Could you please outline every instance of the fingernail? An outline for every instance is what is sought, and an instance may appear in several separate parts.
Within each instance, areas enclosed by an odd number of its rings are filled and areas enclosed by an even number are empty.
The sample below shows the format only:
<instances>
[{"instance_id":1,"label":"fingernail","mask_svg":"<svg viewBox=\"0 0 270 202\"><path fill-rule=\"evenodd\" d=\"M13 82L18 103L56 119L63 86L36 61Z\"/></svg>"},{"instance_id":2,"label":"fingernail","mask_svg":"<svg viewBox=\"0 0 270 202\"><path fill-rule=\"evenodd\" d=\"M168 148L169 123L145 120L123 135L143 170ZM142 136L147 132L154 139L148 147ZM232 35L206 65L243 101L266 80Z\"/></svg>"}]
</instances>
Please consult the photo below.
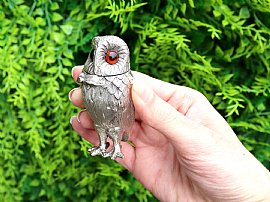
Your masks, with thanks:
<instances>
[{"instance_id":1,"label":"fingernail","mask_svg":"<svg viewBox=\"0 0 270 202\"><path fill-rule=\"evenodd\" d=\"M154 94L153 90L151 89L146 85L139 82L135 79L133 83L133 89L137 95L141 98L142 101L146 103L150 103L152 101Z\"/></svg>"},{"instance_id":2,"label":"fingernail","mask_svg":"<svg viewBox=\"0 0 270 202\"><path fill-rule=\"evenodd\" d=\"M68 95L70 101L72 101L72 94L73 94L75 90L79 89L79 87L77 88L75 88L70 91Z\"/></svg>"},{"instance_id":3,"label":"fingernail","mask_svg":"<svg viewBox=\"0 0 270 202\"><path fill-rule=\"evenodd\" d=\"M80 124L81 120L80 122L80 116L82 112L86 111L86 109L82 110L77 114L77 119Z\"/></svg>"},{"instance_id":4,"label":"fingernail","mask_svg":"<svg viewBox=\"0 0 270 202\"><path fill-rule=\"evenodd\" d=\"M71 97L75 89L73 89L69 92L68 96L70 101L71 101Z\"/></svg>"},{"instance_id":5,"label":"fingernail","mask_svg":"<svg viewBox=\"0 0 270 202\"><path fill-rule=\"evenodd\" d=\"M72 124L72 121L75 116L72 116L70 119L70 124Z\"/></svg>"},{"instance_id":6,"label":"fingernail","mask_svg":"<svg viewBox=\"0 0 270 202\"><path fill-rule=\"evenodd\" d=\"M74 66L71 71L72 78L74 75L74 70L79 66Z\"/></svg>"}]
</instances>

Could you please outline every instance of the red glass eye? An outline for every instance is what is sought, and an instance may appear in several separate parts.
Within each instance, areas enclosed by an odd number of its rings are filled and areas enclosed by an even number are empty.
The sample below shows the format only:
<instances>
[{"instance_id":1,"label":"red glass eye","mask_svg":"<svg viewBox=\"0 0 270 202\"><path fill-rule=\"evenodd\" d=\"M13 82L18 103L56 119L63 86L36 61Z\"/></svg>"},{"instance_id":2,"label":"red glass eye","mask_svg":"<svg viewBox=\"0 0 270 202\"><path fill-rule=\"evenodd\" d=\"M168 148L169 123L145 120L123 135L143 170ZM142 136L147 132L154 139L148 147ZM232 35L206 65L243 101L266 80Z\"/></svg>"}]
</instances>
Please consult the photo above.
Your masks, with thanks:
<instances>
[{"instance_id":1,"label":"red glass eye","mask_svg":"<svg viewBox=\"0 0 270 202\"><path fill-rule=\"evenodd\" d=\"M119 57L117 53L114 51L108 51L105 58L106 62L112 65L116 63L117 62Z\"/></svg>"}]
</instances>

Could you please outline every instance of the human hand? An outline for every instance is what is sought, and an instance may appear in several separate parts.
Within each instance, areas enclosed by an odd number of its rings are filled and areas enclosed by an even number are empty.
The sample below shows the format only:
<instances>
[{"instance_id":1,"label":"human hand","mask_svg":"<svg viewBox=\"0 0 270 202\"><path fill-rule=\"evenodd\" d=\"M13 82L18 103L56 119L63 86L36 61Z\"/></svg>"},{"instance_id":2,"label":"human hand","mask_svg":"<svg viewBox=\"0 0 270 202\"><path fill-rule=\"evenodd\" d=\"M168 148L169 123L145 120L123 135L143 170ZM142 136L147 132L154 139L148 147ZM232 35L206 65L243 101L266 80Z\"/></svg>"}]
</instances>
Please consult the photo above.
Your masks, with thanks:
<instances>
[{"instance_id":1,"label":"human hand","mask_svg":"<svg viewBox=\"0 0 270 202\"><path fill-rule=\"evenodd\" d=\"M227 123L211 105L203 95L192 89L167 83L134 71L135 81L132 90L132 97L136 112L136 121L129 139L134 143L135 147L125 142L121 143L125 158L116 160L125 167L149 190L161 201L265 201L270 201L270 172L246 150ZM84 138L94 144L98 144L98 138L94 130L93 123L87 111L83 110L75 117L70 118L73 128ZM84 108L80 87L70 91L70 99L75 106ZM82 70L82 66L73 68L73 77L75 81Z\"/></svg>"}]
</instances>

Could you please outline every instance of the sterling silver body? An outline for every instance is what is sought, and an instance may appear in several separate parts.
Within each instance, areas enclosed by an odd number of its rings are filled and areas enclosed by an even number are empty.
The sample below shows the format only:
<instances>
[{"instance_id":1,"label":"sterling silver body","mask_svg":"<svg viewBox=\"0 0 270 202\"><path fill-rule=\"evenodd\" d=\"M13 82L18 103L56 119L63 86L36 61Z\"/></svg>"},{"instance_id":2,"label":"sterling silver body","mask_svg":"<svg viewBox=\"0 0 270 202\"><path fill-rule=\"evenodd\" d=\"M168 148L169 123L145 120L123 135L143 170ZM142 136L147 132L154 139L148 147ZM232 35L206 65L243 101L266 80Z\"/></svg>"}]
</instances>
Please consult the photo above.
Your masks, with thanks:
<instances>
[{"instance_id":1,"label":"sterling silver body","mask_svg":"<svg viewBox=\"0 0 270 202\"><path fill-rule=\"evenodd\" d=\"M101 37L96 37L92 40L92 44L94 52L93 55L90 54L85 64L82 72L79 76L78 81L81 85L84 103L94 123L94 126L99 138L99 145L88 150L92 156L101 155L104 157L110 157L115 160L118 157L123 158L124 156L121 150L121 141L127 141L134 122L134 108L131 97L131 87L133 78L130 70L129 51L125 42L121 39L115 36L103 36ZM114 64L110 64L104 60L108 51L115 51L118 55L118 61ZM107 148L108 146L107 140L108 136L113 141L113 147L109 152Z\"/></svg>"}]
</instances>

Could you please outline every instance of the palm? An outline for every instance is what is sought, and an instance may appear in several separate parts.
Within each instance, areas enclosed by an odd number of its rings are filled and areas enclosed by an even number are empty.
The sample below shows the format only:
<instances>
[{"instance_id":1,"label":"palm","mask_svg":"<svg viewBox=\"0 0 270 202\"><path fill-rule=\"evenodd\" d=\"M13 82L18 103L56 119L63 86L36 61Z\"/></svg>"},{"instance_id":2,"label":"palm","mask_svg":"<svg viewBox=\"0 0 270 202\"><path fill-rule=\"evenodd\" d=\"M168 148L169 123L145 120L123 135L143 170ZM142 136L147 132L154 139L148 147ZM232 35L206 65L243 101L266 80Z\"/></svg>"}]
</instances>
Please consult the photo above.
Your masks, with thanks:
<instances>
[{"instance_id":1,"label":"palm","mask_svg":"<svg viewBox=\"0 0 270 202\"><path fill-rule=\"evenodd\" d=\"M194 194L194 187L189 185L193 184L193 182L189 180L188 173L186 173L184 168L179 160L181 157L176 150L174 145L164 135L145 123L141 121L140 117L138 117L131 136L131 140L136 146L135 153L131 162L128 166L120 160L120 162L127 166L137 179L148 189L160 199L164 198L164 199L172 197L171 193L178 193L181 195L185 193L186 197L188 192L190 195L190 199L199 197ZM169 96L169 99L165 99L175 108L180 112L196 122L200 123L205 119L203 109L200 105L204 105L206 103L195 103L191 106L185 106L185 104L179 105L176 104L182 99L183 103L191 104L187 100L183 100L181 95L174 92L174 94ZM202 114L202 116L196 116L196 114ZM171 200L176 202L176 198ZM163 193L159 191L163 189ZM184 183L182 179L185 179ZM172 185L171 187L167 185Z\"/></svg>"},{"instance_id":2,"label":"palm","mask_svg":"<svg viewBox=\"0 0 270 202\"><path fill-rule=\"evenodd\" d=\"M169 185L184 184L180 181L174 183L175 176L179 176L180 172L180 165L178 161L173 147L163 135L152 128L142 123L138 123L137 130L133 132L140 133L136 141L135 157L130 166L130 170L139 181L149 190L153 193L160 199L164 197L164 199L169 196L164 196L164 192L159 196L160 190L170 190L172 191L179 186L168 187L168 183ZM170 172L162 172L164 171L172 171Z\"/></svg>"}]
</instances>

